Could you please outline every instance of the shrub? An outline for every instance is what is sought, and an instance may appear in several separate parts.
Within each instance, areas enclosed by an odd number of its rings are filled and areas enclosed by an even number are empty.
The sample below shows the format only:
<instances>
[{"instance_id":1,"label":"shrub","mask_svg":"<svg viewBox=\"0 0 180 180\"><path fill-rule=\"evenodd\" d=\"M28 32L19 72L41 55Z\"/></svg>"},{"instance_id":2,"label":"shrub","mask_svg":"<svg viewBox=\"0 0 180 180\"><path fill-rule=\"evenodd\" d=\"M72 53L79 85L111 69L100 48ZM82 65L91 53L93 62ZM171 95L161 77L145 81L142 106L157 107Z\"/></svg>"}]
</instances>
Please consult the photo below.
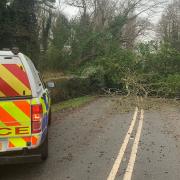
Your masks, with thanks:
<instances>
[{"instance_id":1,"label":"shrub","mask_svg":"<svg viewBox=\"0 0 180 180\"><path fill-rule=\"evenodd\" d=\"M89 80L85 78L73 78L71 79L66 79L56 80L55 83L55 89L53 89L51 93L52 95L52 102L55 103L66 100L82 96L91 94L92 92L93 94L93 88L90 87Z\"/></svg>"}]
</instances>

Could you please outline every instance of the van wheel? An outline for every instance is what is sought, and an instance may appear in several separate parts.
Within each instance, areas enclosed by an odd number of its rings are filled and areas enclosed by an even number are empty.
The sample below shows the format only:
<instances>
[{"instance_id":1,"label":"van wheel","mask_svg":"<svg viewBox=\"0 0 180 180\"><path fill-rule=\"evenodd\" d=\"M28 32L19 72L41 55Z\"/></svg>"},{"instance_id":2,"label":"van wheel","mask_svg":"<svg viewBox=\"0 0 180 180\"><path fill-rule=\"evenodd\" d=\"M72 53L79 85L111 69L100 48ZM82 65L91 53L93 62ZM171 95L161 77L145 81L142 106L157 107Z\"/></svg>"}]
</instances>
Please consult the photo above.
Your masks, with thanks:
<instances>
[{"instance_id":1,"label":"van wheel","mask_svg":"<svg viewBox=\"0 0 180 180\"><path fill-rule=\"evenodd\" d=\"M50 126L51 125L52 115L51 109L49 110L48 121L48 125Z\"/></svg>"},{"instance_id":2,"label":"van wheel","mask_svg":"<svg viewBox=\"0 0 180 180\"><path fill-rule=\"evenodd\" d=\"M48 133L46 137L46 138L42 145L41 150L41 160L45 161L48 157Z\"/></svg>"}]
</instances>

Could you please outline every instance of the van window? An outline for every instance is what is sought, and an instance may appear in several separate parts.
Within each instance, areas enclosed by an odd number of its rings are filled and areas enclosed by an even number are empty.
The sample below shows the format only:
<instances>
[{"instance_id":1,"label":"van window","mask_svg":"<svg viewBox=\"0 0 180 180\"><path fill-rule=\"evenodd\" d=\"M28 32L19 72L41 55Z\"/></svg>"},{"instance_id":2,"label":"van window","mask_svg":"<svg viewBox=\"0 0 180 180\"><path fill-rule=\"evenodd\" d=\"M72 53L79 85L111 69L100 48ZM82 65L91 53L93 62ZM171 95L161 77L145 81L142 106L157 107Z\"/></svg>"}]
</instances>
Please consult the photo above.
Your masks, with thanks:
<instances>
[{"instance_id":1,"label":"van window","mask_svg":"<svg viewBox=\"0 0 180 180\"><path fill-rule=\"evenodd\" d=\"M40 78L38 74L38 72L35 67L31 60L26 56L25 57L30 68L32 72L32 74L34 78L36 86L37 91L40 91L42 86L42 83Z\"/></svg>"},{"instance_id":2,"label":"van window","mask_svg":"<svg viewBox=\"0 0 180 180\"><path fill-rule=\"evenodd\" d=\"M32 96L32 92L30 86L30 85L26 71L21 61L18 57L11 57L1 56L0 59L0 98L6 98L28 96Z\"/></svg>"}]
</instances>

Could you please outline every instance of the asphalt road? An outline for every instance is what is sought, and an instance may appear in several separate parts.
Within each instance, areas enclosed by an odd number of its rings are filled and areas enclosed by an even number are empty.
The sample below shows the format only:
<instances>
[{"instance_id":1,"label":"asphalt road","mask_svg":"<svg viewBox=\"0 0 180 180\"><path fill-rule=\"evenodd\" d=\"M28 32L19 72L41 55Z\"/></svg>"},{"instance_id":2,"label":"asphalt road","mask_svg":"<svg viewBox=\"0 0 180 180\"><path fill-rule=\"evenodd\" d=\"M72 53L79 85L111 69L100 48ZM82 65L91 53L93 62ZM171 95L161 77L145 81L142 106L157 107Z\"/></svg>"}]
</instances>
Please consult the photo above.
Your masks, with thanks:
<instances>
[{"instance_id":1,"label":"asphalt road","mask_svg":"<svg viewBox=\"0 0 180 180\"><path fill-rule=\"evenodd\" d=\"M49 134L50 150L48 160L44 163L40 163L17 165L0 166L0 180L12 179L13 180L90 180L169 180L180 180L180 105L174 101L170 101L151 99L141 101L141 99L133 99L123 100L118 97L114 98L100 98L93 102L77 110L53 114L53 122Z\"/></svg>"}]
</instances>

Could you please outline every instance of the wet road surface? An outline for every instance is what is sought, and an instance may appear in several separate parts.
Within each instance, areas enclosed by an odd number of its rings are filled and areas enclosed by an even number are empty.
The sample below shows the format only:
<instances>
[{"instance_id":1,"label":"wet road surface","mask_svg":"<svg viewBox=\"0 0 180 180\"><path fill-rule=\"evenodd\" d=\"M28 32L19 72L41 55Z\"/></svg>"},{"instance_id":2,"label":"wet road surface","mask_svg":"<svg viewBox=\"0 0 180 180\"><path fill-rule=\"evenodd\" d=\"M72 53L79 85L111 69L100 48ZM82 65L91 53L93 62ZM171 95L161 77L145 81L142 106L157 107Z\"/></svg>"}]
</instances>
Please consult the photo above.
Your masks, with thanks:
<instances>
[{"instance_id":1,"label":"wet road surface","mask_svg":"<svg viewBox=\"0 0 180 180\"><path fill-rule=\"evenodd\" d=\"M53 114L53 121L49 134L49 157L47 161L43 163L16 165L0 166L0 180L47 180L119 180L180 180L180 106L173 101L169 102L151 100L141 101L142 100L121 100L119 96L115 98L100 98L93 102L77 110L61 113L61 112ZM152 103L146 103L149 101Z\"/></svg>"}]
</instances>

